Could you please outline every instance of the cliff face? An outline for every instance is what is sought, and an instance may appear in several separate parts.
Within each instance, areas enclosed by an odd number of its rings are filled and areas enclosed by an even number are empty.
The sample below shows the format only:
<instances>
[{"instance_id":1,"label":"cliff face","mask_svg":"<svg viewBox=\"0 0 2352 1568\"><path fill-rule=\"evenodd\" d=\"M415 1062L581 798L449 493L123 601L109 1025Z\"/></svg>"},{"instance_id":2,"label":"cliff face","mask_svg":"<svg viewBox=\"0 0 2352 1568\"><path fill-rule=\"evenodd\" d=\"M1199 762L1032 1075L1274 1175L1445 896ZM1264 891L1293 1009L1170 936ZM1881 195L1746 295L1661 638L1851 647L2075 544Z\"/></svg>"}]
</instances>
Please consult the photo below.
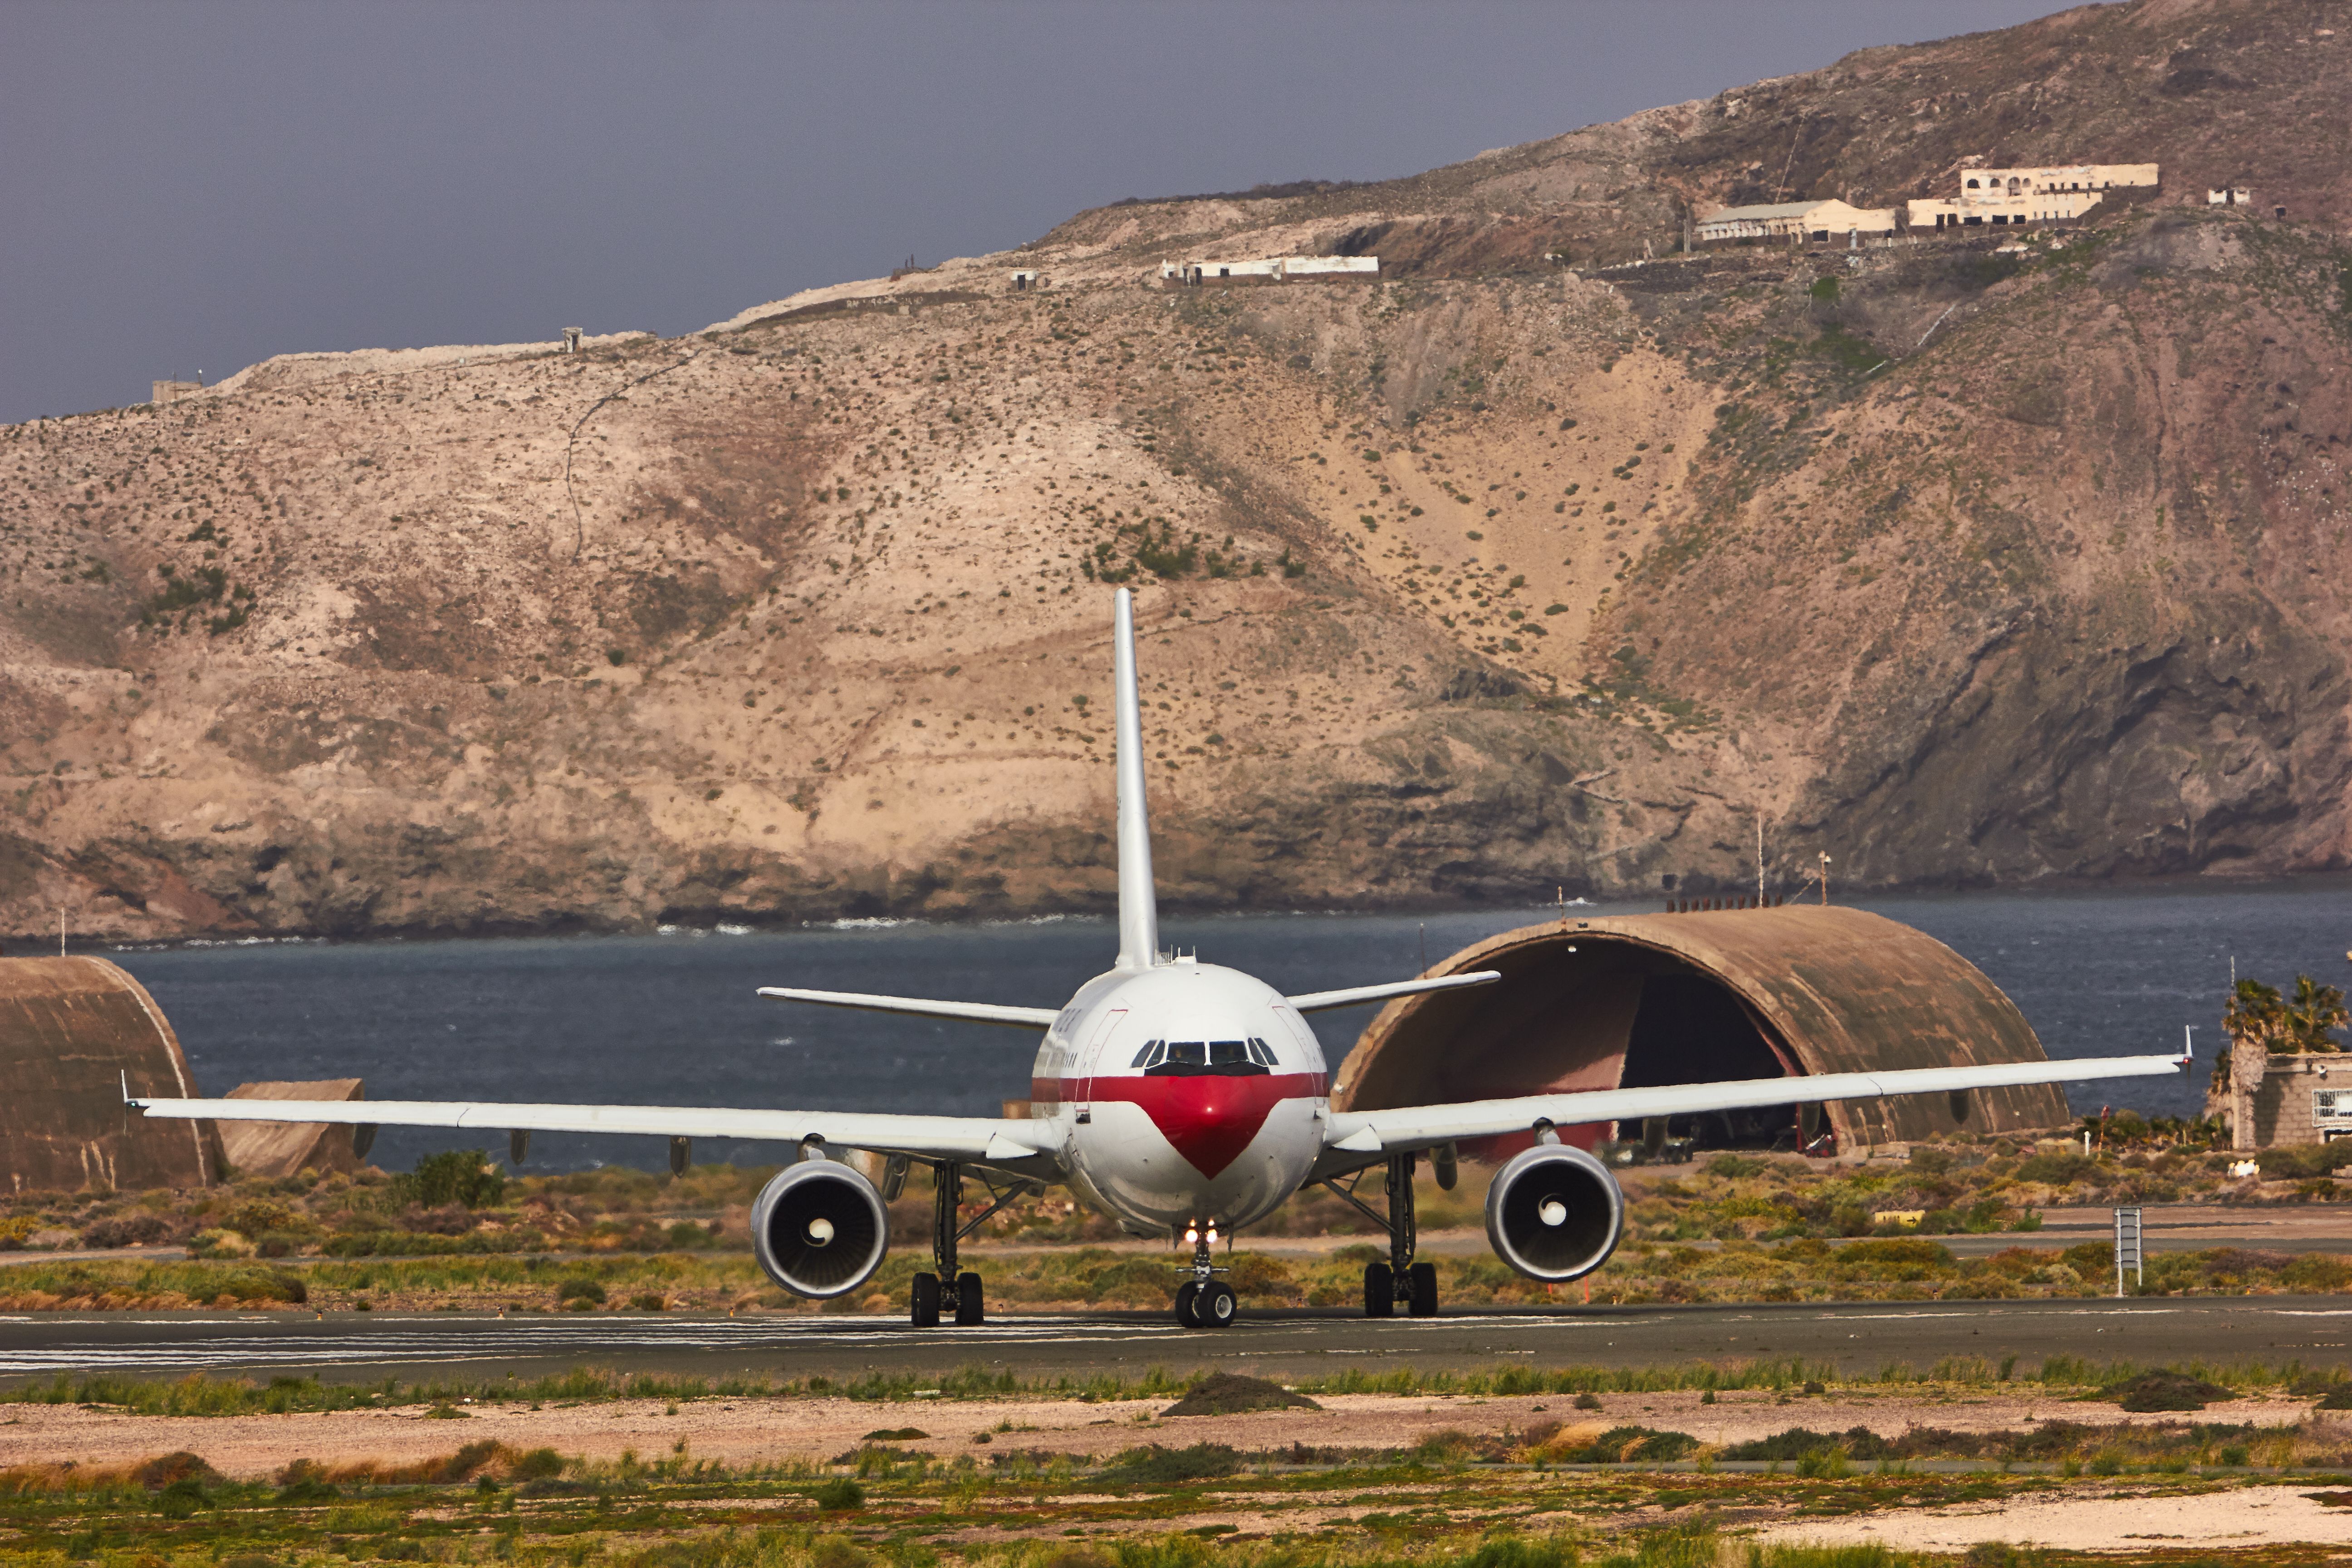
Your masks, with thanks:
<instances>
[{"instance_id":1,"label":"cliff face","mask_svg":"<svg viewBox=\"0 0 2352 1568\"><path fill-rule=\"evenodd\" d=\"M2308 115L2344 109L2339 41L2307 5L2102 7L1918 51L1894 51L1385 186L1106 208L1019 254L793 298L688 339L269 361L199 398L0 433L0 929L97 932L489 931L1106 907L1110 898L1108 583L1139 588L1162 889L1194 907L1359 904L1740 885L1763 850L1783 886L1826 852L1842 884L2340 869L2347 861L2346 482L2352 256L2339 237L2342 161L2311 162ZM1665 251L1695 190L1740 195L1764 117L1803 112L1800 193L1892 198L1958 153L2166 161L2163 194L2019 256L1931 242L1858 253L1746 249L1595 273L1545 261ZM1164 291L1140 282L1160 255L1296 252L1364 233L1385 280ZM2206 181L2252 182L2286 221L2204 207ZM1043 267L1045 291L1007 293L1009 266ZM1922 79L1944 96L1889 124Z\"/></svg>"}]
</instances>

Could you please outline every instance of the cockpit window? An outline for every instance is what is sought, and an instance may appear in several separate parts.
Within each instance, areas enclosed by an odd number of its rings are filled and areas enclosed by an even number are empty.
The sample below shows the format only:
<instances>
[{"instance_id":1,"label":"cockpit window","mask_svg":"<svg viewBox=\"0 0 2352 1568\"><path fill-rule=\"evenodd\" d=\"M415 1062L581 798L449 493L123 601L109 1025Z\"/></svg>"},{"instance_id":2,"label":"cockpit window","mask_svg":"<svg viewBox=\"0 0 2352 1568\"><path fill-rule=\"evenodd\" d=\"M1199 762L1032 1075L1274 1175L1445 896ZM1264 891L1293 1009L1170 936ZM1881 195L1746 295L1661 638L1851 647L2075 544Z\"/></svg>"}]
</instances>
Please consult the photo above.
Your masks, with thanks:
<instances>
[{"instance_id":1,"label":"cockpit window","mask_svg":"<svg viewBox=\"0 0 2352 1568\"><path fill-rule=\"evenodd\" d=\"M1245 1039L1210 1041L1173 1041L1159 1043L1135 1064L1142 1067L1148 1076L1258 1076L1268 1072L1268 1062L1258 1055L1263 1046Z\"/></svg>"},{"instance_id":2,"label":"cockpit window","mask_svg":"<svg viewBox=\"0 0 2352 1568\"><path fill-rule=\"evenodd\" d=\"M1260 1064L1270 1068L1278 1065L1267 1043L1261 1038L1252 1037L1248 1043L1252 1058Z\"/></svg>"}]
</instances>

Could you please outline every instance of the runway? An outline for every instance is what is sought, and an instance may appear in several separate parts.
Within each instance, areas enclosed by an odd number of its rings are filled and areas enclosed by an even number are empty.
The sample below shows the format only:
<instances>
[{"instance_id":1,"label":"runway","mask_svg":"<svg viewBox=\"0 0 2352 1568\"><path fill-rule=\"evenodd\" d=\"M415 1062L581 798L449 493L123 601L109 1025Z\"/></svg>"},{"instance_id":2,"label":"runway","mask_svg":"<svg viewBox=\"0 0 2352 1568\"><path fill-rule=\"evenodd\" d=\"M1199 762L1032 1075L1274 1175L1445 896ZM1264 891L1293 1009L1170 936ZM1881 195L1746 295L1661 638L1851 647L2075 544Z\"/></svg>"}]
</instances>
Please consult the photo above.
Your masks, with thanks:
<instances>
[{"instance_id":1,"label":"runway","mask_svg":"<svg viewBox=\"0 0 2352 1568\"><path fill-rule=\"evenodd\" d=\"M1377 1321L1333 1310L1253 1313L1224 1331L1184 1331L1159 1314L1021 1315L974 1327L917 1331L896 1320L837 1317L356 1315L319 1319L281 1314L16 1315L0 1318L0 1385L46 1380L59 1373L314 1375L330 1382L535 1377L583 1365L714 1378L748 1373L782 1379L935 1376L973 1365L1030 1381L1221 1368L1293 1379L1360 1370L1644 1365L1801 1357L1855 1376L1897 1362L1924 1372L1945 1356L2015 1357L2021 1375L2055 1355L2144 1363L2247 1360L2321 1366L2352 1363L2352 1301L2341 1296L1696 1306L1478 1312Z\"/></svg>"}]
</instances>

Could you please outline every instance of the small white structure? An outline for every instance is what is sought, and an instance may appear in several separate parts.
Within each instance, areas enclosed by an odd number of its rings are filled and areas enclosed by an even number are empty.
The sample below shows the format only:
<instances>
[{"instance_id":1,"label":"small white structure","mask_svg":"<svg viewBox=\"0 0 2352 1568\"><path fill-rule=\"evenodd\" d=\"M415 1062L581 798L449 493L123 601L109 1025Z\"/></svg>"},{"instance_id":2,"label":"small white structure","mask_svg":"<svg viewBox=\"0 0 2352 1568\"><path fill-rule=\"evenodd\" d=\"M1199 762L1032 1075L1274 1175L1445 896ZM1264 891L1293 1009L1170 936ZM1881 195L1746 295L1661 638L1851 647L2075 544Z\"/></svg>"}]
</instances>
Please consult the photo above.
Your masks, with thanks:
<instances>
[{"instance_id":1,"label":"small white structure","mask_svg":"<svg viewBox=\"0 0 2352 1568\"><path fill-rule=\"evenodd\" d=\"M1860 209L1835 198L1792 203L1720 208L1697 219L1696 239L1702 243L1749 238L1790 238L1826 241L1851 236L1889 234L1896 227L1894 209Z\"/></svg>"},{"instance_id":2,"label":"small white structure","mask_svg":"<svg viewBox=\"0 0 2352 1568\"><path fill-rule=\"evenodd\" d=\"M1025 291L1045 287L1045 281L1042 274L1036 269L1014 269L1010 274L1010 286L1013 291Z\"/></svg>"},{"instance_id":3,"label":"small white structure","mask_svg":"<svg viewBox=\"0 0 2352 1568\"><path fill-rule=\"evenodd\" d=\"M2251 189L2234 186L2209 190L2207 199L2209 205L2252 207L2254 204L2254 194Z\"/></svg>"},{"instance_id":4,"label":"small white structure","mask_svg":"<svg viewBox=\"0 0 2352 1568\"><path fill-rule=\"evenodd\" d=\"M1205 282L1255 278L1277 281L1320 277L1368 277L1379 275L1378 257L1298 256L1219 260L1188 260L1181 262L1162 261L1159 275L1163 285L1191 286Z\"/></svg>"}]
</instances>

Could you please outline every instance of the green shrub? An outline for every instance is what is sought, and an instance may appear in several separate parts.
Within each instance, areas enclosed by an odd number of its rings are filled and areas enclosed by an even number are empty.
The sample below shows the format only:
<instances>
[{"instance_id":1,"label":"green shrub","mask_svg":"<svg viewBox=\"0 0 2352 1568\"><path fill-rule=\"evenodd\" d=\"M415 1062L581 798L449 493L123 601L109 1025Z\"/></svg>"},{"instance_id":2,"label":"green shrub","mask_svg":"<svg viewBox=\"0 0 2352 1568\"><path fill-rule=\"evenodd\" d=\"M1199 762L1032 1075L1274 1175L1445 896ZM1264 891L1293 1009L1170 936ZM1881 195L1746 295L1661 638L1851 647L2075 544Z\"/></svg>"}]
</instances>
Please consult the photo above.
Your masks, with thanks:
<instances>
[{"instance_id":1,"label":"green shrub","mask_svg":"<svg viewBox=\"0 0 2352 1568\"><path fill-rule=\"evenodd\" d=\"M853 1479L844 1477L829 1480L817 1487L812 1496L821 1509L830 1511L849 1511L861 1509L866 1500L864 1489Z\"/></svg>"},{"instance_id":2,"label":"green shrub","mask_svg":"<svg viewBox=\"0 0 2352 1568\"><path fill-rule=\"evenodd\" d=\"M269 1301L298 1305L307 1302L307 1286L300 1276L286 1271L256 1268L237 1268L210 1282L215 1299L224 1296L241 1303Z\"/></svg>"},{"instance_id":3,"label":"green shrub","mask_svg":"<svg viewBox=\"0 0 2352 1568\"><path fill-rule=\"evenodd\" d=\"M1550 1457L1561 1463L1604 1464L1655 1463L1673 1462L1685 1458L1699 1447L1697 1439L1687 1435L1637 1426L1622 1426L1609 1430L1580 1448L1554 1452Z\"/></svg>"},{"instance_id":4,"label":"green shrub","mask_svg":"<svg viewBox=\"0 0 2352 1568\"><path fill-rule=\"evenodd\" d=\"M401 1194L426 1207L439 1207L457 1203L471 1210L495 1205L504 1194L506 1173L477 1150L456 1150L427 1155L419 1160L413 1174L402 1179Z\"/></svg>"},{"instance_id":5,"label":"green shrub","mask_svg":"<svg viewBox=\"0 0 2352 1568\"><path fill-rule=\"evenodd\" d=\"M522 1453L510 1467L510 1479L519 1482L552 1479L560 1475L563 1468L563 1459L553 1447L542 1447Z\"/></svg>"},{"instance_id":6,"label":"green shrub","mask_svg":"<svg viewBox=\"0 0 2352 1568\"><path fill-rule=\"evenodd\" d=\"M2050 1185L2064 1185L2096 1176L2100 1170L2095 1162L2071 1147L2037 1154L2022 1162L2014 1173L2015 1179Z\"/></svg>"},{"instance_id":7,"label":"green shrub","mask_svg":"<svg viewBox=\"0 0 2352 1568\"><path fill-rule=\"evenodd\" d=\"M593 1303L603 1303L606 1299L606 1291L602 1283L592 1276L571 1276L558 1282L557 1298L560 1302L583 1301Z\"/></svg>"},{"instance_id":8,"label":"green shrub","mask_svg":"<svg viewBox=\"0 0 2352 1568\"><path fill-rule=\"evenodd\" d=\"M1228 1445L1204 1442L1176 1450L1155 1445L1126 1450L1108 1468L1115 1479L1149 1483L1179 1483L1227 1477L1235 1474L1242 1466L1238 1453Z\"/></svg>"},{"instance_id":9,"label":"green shrub","mask_svg":"<svg viewBox=\"0 0 2352 1568\"><path fill-rule=\"evenodd\" d=\"M184 1477L163 1486L156 1495L155 1508L168 1519L186 1519L200 1509L211 1506L212 1499L199 1480L193 1477Z\"/></svg>"}]
</instances>

